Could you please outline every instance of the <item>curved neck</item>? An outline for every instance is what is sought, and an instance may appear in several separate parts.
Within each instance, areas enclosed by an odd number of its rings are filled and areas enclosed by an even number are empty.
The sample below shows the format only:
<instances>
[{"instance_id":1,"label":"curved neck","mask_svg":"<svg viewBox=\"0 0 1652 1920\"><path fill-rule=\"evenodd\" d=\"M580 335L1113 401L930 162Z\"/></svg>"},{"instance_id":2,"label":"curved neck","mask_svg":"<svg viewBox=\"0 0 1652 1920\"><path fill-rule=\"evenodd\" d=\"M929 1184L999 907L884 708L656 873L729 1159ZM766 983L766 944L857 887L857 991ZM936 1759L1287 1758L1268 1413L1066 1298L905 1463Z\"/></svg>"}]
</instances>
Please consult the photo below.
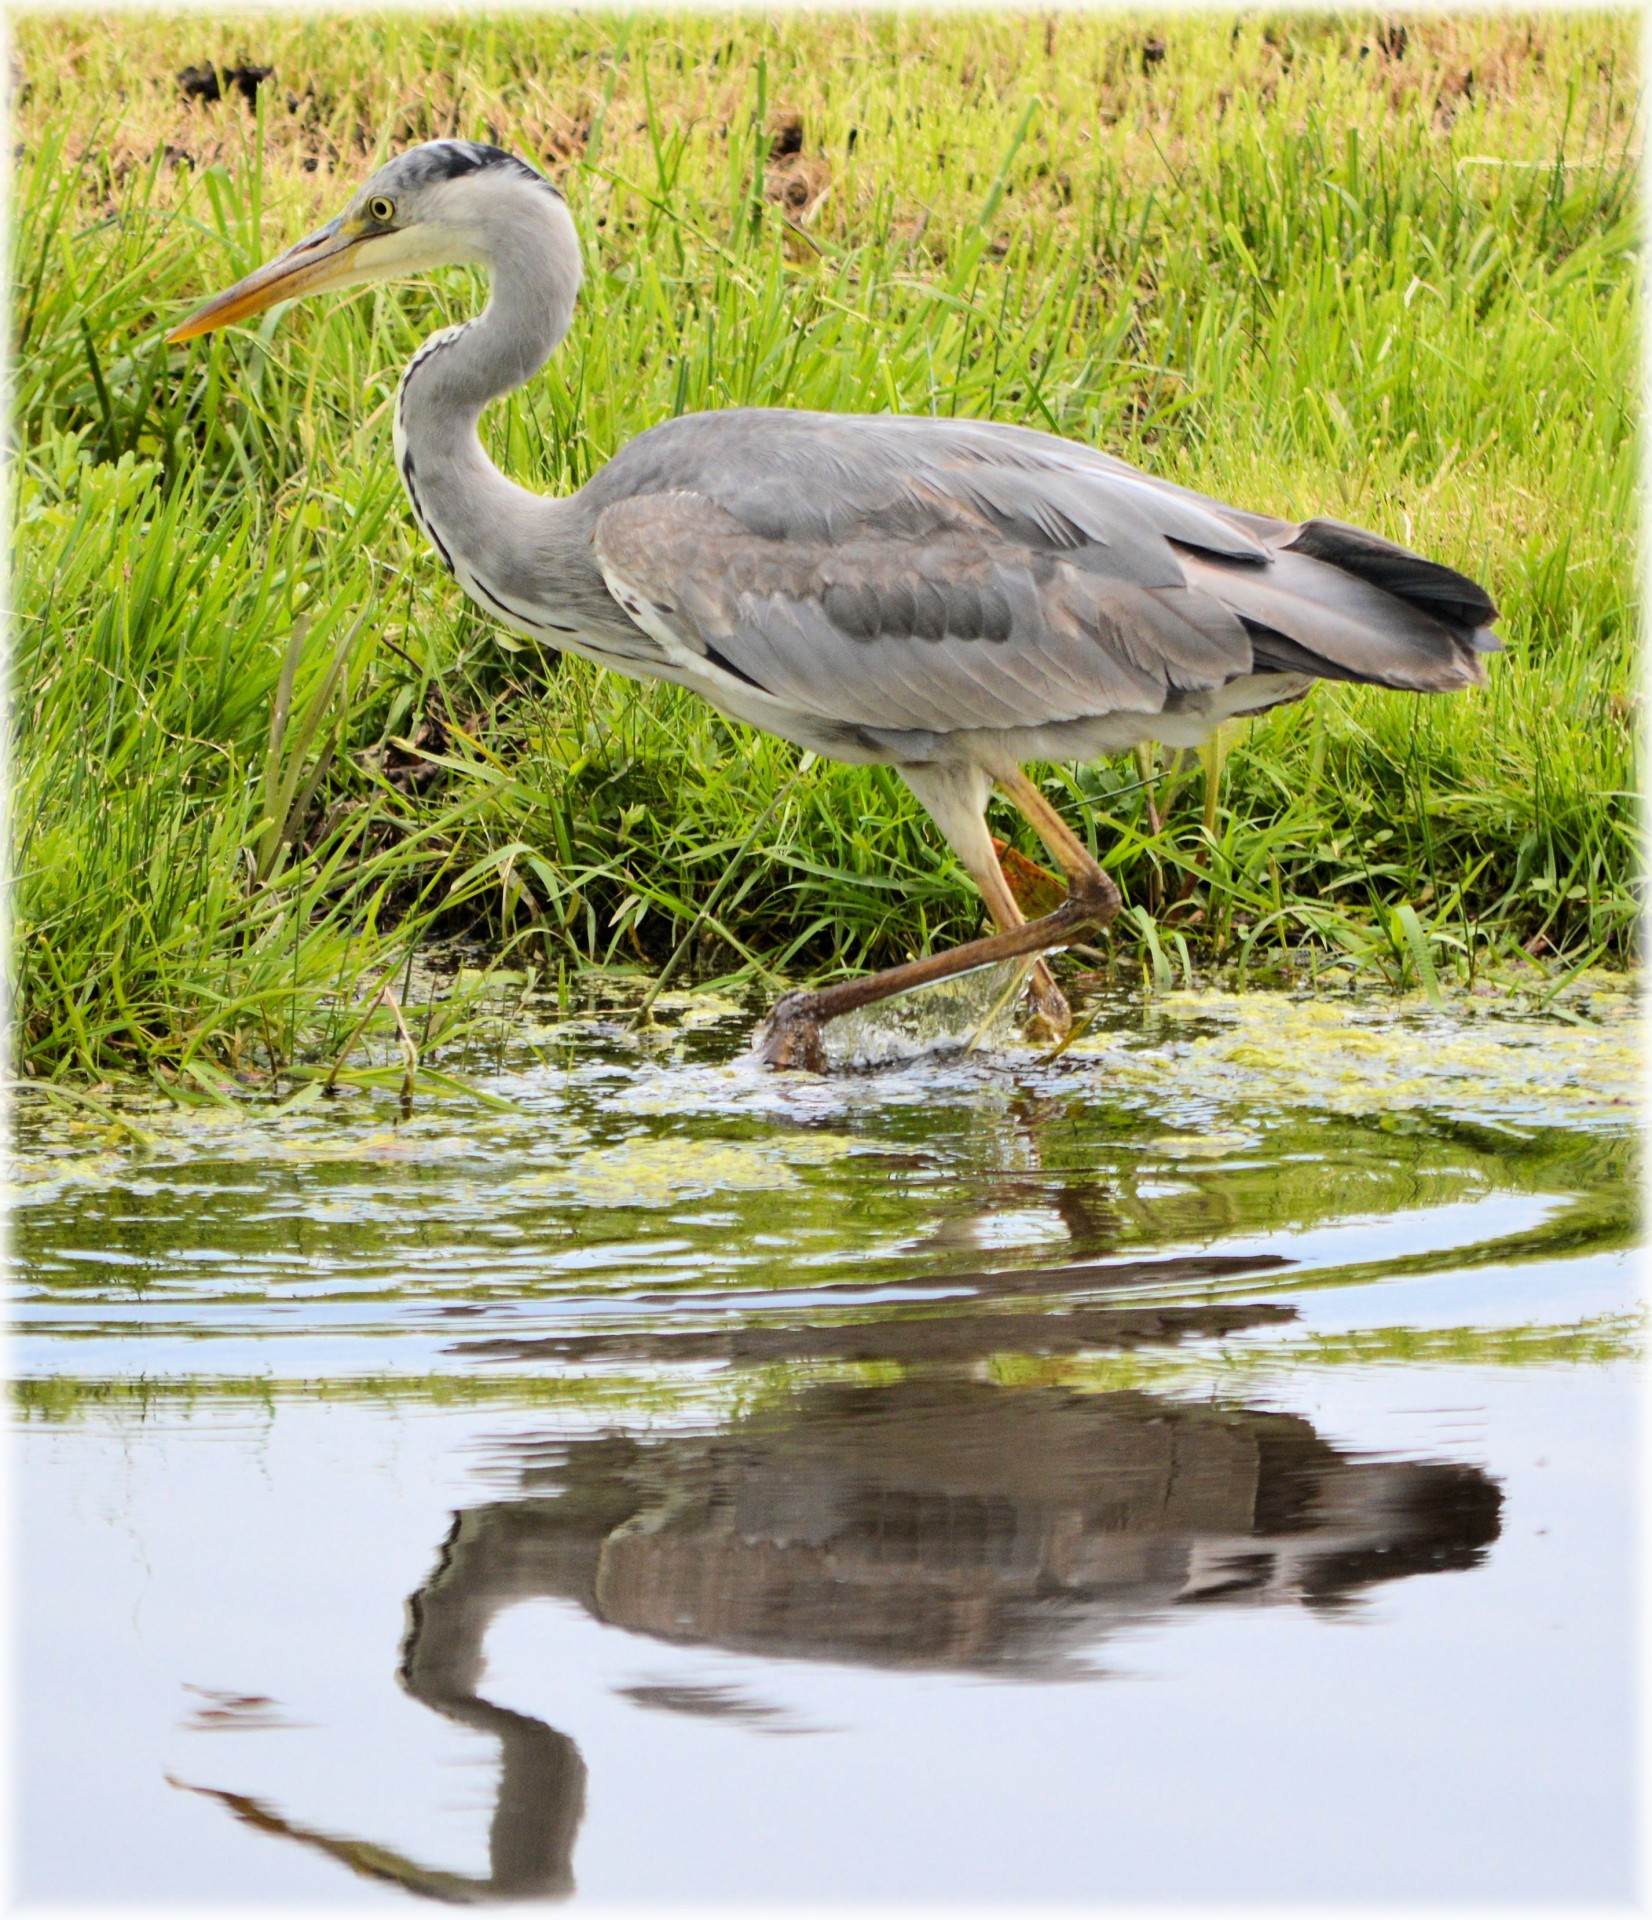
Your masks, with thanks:
<instances>
[{"instance_id":1,"label":"curved neck","mask_svg":"<svg viewBox=\"0 0 1652 1920\"><path fill-rule=\"evenodd\" d=\"M564 201L551 188L537 185L514 189L498 216L481 226L474 241L477 261L490 275L490 299L481 316L434 338L415 355L404 377L404 389L417 377L417 407L404 399L403 412L409 428L426 409L446 424L474 424L486 403L524 383L542 366L567 333L582 273L577 238Z\"/></svg>"},{"instance_id":2,"label":"curved neck","mask_svg":"<svg viewBox=\"0 0 1652 1920\"><path fill-rule=\"evenodd\" d=\"M471 232L469 254L491 277L489 304L477 318L431 337L415 354L402 378L395 414L396 458L414 513L449 567L464 580L468 562L481 555L508 574L529 563L533 544L543 537L542 516L556 505L513 484L488 460L475 429L488 402L521 385L541 367L568 331L582 272L574 224L560 195L540 182L503 185Z\"/></svg>"}]
</instances>

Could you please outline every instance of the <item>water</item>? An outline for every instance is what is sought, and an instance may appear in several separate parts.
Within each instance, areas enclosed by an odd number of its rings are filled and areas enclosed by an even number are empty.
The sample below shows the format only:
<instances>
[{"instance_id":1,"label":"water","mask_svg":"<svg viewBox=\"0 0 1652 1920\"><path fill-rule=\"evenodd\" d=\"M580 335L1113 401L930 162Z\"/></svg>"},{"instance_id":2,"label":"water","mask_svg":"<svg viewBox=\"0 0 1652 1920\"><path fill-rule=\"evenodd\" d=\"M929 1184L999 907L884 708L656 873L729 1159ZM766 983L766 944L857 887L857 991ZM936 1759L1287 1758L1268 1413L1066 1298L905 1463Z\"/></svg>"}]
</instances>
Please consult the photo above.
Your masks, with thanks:
<instances>
[{"instance_id":1,"label":"water","mask_svg":"<svg viewBox=\"0 0 1652 1920\"><path fill-rule=\"evenodd\" d=\"M1004 1042L964 1054L876 1026L838 1042L883 1064L821 1080L763 1074L742 1057L745 1017L717 1002L674 996L661 1031L637 1037L613 1007L513 1021L456 1092L400 1121L391 1095L301 1100L291 1110L24 1107L14 1237L19 1529L18 1891L38 1900L381 1902L537 1897L639 1902L1626 1899L1634 1886L1631 1487L1641 1314L1633 1247L1635 1011L1616 982L1569 995L1562 1020L1265 995L1118 1002L1059 1060ZM961 1033L991 1008L988 982L947 1015Z\"/></svg>"}]
</instances>

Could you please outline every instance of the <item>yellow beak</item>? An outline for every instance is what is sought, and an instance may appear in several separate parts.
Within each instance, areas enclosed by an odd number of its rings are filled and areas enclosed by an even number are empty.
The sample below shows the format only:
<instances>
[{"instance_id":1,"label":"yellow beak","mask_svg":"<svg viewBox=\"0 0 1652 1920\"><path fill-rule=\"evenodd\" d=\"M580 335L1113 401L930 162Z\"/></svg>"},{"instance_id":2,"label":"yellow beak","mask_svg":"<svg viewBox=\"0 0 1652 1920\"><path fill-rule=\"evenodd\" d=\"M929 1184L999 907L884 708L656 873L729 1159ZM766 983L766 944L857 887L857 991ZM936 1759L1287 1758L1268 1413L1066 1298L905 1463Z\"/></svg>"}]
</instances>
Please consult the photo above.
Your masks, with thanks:
<instances>
[{"instance_id":1,"label":"yellow beak","mask_svg":"<svg viewBox=\"0 0 1652 1920\"><path fill-rule=\"evenodd\" d=\"M367 234L342 230L342 217L329 223L203 305L166 335L168 344L181 343L258 314L274 304L353 282L355 257Z\"/></svg>"}]
</instances>

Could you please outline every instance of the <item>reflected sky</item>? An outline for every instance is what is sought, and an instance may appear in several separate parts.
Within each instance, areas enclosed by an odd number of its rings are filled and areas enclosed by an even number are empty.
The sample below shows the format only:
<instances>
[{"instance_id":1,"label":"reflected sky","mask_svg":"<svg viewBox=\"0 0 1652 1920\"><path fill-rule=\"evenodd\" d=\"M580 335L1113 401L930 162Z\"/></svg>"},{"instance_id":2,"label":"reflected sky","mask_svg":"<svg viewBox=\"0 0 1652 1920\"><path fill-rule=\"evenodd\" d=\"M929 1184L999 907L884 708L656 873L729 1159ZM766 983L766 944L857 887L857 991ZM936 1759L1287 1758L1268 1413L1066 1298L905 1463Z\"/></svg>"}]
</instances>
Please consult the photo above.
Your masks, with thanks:
<instances>
[{"instance_id":1,"label":"reflected sky","mask_svg":"<svg viewBox=\"0 0 1652 1920\"><path fill-rule=\"evenodd\" d=\"M22 1435L23 1524L34 1546L21 1598L21 1888L38 1898L279 1898L303 1901L565 1897L618 1900L968 1899L1603 1898L1627 1894L1633 1851L1629 1450L1633 1432L1633 1366L1354 1368L1283 1379L1248 1404L950 1379L819 1385L713 1425L501 1409L393 1410L348 1401L85 1414Z\"/></svg>"}]
</instances>

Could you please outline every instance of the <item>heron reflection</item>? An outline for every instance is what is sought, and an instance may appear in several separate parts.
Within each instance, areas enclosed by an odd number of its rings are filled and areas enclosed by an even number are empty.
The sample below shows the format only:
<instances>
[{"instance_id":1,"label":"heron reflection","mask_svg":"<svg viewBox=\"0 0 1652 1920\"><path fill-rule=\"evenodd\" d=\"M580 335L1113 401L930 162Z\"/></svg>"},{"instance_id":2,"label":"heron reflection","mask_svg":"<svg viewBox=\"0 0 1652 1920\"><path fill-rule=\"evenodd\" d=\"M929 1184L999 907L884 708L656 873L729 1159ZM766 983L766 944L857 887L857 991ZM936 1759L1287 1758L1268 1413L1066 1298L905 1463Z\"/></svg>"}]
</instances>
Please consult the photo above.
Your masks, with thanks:
<instances>
[{"instance_id":1,"label":"heron reflection","mask_svg":"<svg viewBox=\"0 0 1652 1920\"><path fill-rule=\"evenodd\" d=\"M482 1697L484 1646L492 1621L521 1600L560 1598L607 1625L666 1644L902 1670L1057 1679L1097 1673L1093 1650L1120 1631L1187 1608L1277 1605L1353 1610L1363 1589L1407 1575L1473 1567L1498 1534L1501 1497L1491 1478L1468 1464L1366 1458L1337 1448L1295 1413L1187 1402L1146 1391L1084 1393L1056 1386L1003 1386L956 1373L879 1385L818 1383L718 1431L577 1439L519 1435L496 1464L509 1490L459 1512L425 1583L411 1597L398 1677L410 1695L450 1720L498 1739L502 1761L486 1877L437 1872L372 1844L296 1824L249 1796L214 1793L240 1820L323 1849L357 1872L448 1902L557 1897L573 1891L572 1853L585 1801L585 1763L566 1734ZM637 1704L689 1712L718 1710L717 1688L630 1689Z\"/></svg>"}]
</instances>

